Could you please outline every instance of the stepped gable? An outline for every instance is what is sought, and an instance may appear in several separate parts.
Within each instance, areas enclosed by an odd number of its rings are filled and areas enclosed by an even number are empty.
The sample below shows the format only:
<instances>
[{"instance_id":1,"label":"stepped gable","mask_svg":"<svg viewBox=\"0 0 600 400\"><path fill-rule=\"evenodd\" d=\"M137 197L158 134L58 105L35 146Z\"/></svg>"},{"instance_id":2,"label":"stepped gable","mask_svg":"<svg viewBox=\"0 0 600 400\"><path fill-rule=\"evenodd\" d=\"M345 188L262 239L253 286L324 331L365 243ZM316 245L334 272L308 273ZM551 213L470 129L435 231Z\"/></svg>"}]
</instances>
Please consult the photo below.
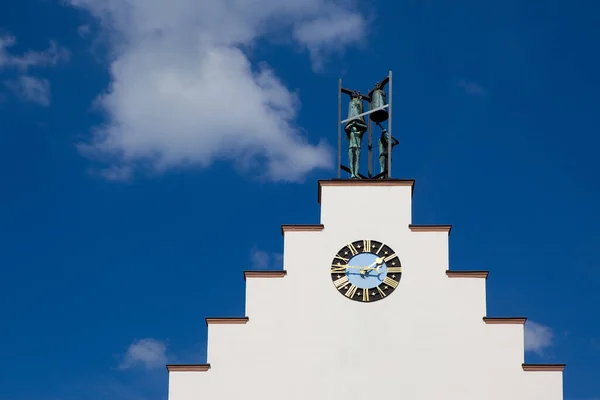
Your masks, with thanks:
<instances>
[{"instance_id":1,"label":"stepped gable","mask_svg":"<svg viewBox=\"0 0 600 400\"><path fill-rule=\"evenodd\" d=\"M524 360L524 317L486 315L486 283L489 271L449 269L448 241L451 225L420 225L412 223L412 199L415 180L324 180L318 182L318 200L321 205L319 225L282 225L284 240L283 270L277 271L246 271L246 315L206 318L208 329L207 359L210 364L169 365L169 400L194 400L201 398L231 400L243 397L271 400L308 398L320 400L381 398L486 400L562 400L562 374L565 364L527 364ZM375 289L352 288L352 282L336 284L345 277L335 269L350 271L349 253L366 253L366 247L377 249L390 273L389 285L382 283L382 295ZM373 271L380 275L384 264L377 257L371 266L355 266L358 282Z\"/></svg>"}]
</instances>

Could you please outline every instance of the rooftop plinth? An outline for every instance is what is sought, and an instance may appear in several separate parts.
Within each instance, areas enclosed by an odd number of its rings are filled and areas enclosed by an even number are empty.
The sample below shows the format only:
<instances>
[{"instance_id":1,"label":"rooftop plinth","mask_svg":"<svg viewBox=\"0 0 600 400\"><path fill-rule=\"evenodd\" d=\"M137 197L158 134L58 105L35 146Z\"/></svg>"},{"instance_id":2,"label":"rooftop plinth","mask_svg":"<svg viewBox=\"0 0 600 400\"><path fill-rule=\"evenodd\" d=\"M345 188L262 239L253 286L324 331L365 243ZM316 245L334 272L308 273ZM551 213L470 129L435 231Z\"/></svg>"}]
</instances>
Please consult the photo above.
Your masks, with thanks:
<instances>
[{"instance_id":1,"label":"rooftop plinth","mask_svg":"<svg viewBox=\"0 0 600 400\"><path fill-rule=\"evenodd\" d=\"M371 186L375 187L388 186L390 187L395 186L406 186L411 187L411 195L414 191L415 179L351 179L353 180L345 179L334 179L330 180L318 180L318 202L321 203L321 188L325 186L345 186L349 187L364 186Z\"/></svg>"}]
</instances>

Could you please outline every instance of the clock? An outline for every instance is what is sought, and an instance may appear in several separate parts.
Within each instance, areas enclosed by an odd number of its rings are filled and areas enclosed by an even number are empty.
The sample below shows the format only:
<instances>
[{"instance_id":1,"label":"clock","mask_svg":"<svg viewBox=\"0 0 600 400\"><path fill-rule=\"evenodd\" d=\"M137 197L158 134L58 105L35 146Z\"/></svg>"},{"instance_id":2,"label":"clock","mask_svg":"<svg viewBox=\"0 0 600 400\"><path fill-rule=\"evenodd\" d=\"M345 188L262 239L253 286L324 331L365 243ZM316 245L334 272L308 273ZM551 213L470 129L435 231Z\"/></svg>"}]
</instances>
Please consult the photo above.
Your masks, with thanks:
<instances>
[{"instance_id":1,"label":"clock","mask_svg":"<svg viewBox=\"0 0 600 400\"><path fill-rule=\"evenodd\" d=\"M387 297L398 287L402 271L400 261L395 251L385 244L374 240L360 240L348 244L340 249L334 257L331 266L331 275L334 286L337 291L349 299L361 302L373 302Z\"/></svg>"}]
</instances>

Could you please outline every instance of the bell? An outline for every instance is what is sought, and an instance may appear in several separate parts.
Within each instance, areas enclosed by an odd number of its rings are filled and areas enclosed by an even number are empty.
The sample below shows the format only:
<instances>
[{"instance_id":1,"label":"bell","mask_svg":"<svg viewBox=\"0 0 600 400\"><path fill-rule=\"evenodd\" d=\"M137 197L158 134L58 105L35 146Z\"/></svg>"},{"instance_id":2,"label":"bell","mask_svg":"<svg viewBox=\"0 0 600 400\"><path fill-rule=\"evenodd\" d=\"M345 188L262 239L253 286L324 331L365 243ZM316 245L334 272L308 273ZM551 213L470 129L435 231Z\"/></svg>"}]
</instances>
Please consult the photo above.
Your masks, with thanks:
<instances>
[{"instance_id":1,"label":"bell","mask_svg":"<svg viewBox=\"0 0 600 400\"><path fill-rule=\"evenodd\" d=\"M348 133L353 130L351 129L355 127L358 133L364 133L367 129L367 125L365 121L363 116L357 117L364 112L363 111L362 97L359 93L355 92L352 95L348 110L348 118L356 118L346 123L344 130Z\"/></svg>"},{"instance_id":2,"label":"bell","mask_svg":"<svg viewBox=\"0 0 600 400\"><path fill-rule=\"evenodd\" d=\"M371 94L370 108L368 109L373 110L386 105L386 95L383 89L379 85L378 84ZM378 123L385 122L388 118L388 113L387 109L383 109L376 111L369 114L371 121Z\"/></svg>"}]
</instances>

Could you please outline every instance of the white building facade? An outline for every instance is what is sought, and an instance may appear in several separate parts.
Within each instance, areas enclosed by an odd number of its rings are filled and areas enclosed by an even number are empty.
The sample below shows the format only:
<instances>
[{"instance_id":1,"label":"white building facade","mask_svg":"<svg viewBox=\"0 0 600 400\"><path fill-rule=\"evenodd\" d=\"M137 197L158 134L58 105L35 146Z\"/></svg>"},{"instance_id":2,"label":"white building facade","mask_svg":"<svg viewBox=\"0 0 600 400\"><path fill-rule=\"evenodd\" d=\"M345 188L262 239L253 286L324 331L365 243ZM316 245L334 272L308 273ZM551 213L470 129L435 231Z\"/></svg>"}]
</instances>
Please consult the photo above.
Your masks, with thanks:
<instances>
[{"instance_id":1,"label":"white building facade","mask_svg":"<svg viewBox=\"0 0 600 400\"><path fill-rule=\"evenodd\" d=\"M448 241L450 225L422 226L411 223L413 180L331 180L319 182L320 225L283 225L284 243L283 271L246 271L246 315L239 317L207 318L208 332L207 364L169 365L169 400L231 400L243 398L271 400L358 400L391 398L417 400L449 399L472 400L563 400L562 378L563 364L524 364L524 317L500 317L486 315L486 271L457 271L449 268Z\"/></svg>"}]
</instances>

